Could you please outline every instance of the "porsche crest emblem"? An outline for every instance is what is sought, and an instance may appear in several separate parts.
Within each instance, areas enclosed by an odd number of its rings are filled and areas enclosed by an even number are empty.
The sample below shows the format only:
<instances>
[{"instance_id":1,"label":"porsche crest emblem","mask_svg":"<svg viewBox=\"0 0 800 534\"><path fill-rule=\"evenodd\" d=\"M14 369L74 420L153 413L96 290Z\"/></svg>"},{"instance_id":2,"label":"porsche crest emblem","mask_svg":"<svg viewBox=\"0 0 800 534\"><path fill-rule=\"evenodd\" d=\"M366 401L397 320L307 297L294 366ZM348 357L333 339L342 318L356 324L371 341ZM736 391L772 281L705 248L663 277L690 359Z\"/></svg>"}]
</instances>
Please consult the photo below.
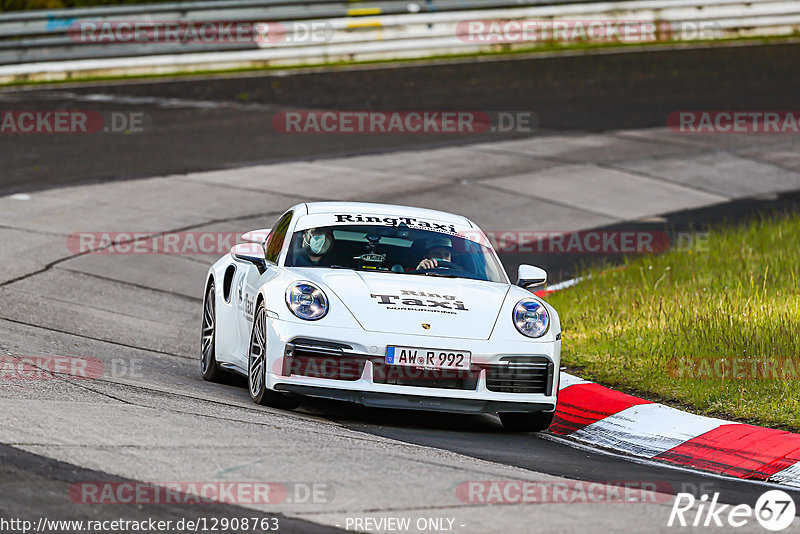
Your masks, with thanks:
<instances>
[{"instance_id":1,"label":"porsche crest emblem","mask_svg":"<svg viewBox=\"0 0 800 534\"><path fill-rule=\"evenodd\" d=\"M431 328L431 325L427 323L422 323L421 325L423 329L428 330Z\"/></svg>"}]
</instances>

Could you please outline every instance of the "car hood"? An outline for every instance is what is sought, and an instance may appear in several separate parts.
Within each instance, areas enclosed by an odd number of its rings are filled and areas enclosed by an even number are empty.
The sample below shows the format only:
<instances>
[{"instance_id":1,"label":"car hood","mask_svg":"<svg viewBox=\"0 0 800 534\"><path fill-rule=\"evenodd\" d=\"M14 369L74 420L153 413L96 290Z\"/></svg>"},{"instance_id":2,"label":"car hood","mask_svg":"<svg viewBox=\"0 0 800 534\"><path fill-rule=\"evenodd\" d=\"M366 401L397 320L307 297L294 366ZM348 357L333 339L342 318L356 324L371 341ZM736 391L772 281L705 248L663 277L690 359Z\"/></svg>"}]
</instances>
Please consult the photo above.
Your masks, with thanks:
<instances>
[{"instance_id":1,"label":"car hood","mask_svg":"<svg viewBox=\"0 0 800 534\"><path fill-rule=\"evenodd\" d=\"M324 285L339 298L366 331L468 339L488 339L510 286L505 284L465 279L386 273L372 273L360 271L306 268L298 270L309 280Z\"/></svg>"}]
</instances>

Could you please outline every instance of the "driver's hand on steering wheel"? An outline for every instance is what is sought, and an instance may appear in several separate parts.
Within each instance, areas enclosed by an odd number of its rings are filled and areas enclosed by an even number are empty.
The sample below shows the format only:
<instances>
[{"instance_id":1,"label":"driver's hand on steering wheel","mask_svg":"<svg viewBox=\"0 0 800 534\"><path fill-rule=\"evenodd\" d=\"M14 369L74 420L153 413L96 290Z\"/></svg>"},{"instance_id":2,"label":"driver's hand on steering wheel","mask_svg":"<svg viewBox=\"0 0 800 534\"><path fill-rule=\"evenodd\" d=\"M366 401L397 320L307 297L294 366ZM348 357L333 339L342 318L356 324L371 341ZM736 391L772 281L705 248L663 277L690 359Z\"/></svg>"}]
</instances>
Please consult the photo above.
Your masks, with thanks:
<instances>
[{"instance_id":1,"label":"driver's hand on steering wheel","mask_svg":"<svg viewBox=\"0 0 800 534\"><path fill-rule=\"evenodd\" d=\"M438 264L436 259L423 258L425 259L421 260L416 269L417 270L430 269L437 268Z\"/></svg>"}]
</instances>

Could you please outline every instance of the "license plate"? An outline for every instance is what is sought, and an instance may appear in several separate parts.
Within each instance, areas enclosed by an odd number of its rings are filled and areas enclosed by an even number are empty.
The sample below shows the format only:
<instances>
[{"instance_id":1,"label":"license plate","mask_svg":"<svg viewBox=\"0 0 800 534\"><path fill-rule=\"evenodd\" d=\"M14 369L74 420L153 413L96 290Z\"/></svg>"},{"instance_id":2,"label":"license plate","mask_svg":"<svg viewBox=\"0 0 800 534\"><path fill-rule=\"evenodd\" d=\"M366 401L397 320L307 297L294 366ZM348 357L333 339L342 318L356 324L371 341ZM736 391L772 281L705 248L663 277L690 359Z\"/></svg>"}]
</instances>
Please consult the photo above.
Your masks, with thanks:
<instances>
[{"instance_id":1,"label":"license plate","mask_svg":"<svg viewBox=\"0 0 800 534\"><path fill-rule=\"evenodd\" d=\"M390 365L408 366L435 369L451 369L470 370L471 353L466 351L414 347L396 346L387 346L386 353L386 363Z\"/></svg>"}]
</instances>

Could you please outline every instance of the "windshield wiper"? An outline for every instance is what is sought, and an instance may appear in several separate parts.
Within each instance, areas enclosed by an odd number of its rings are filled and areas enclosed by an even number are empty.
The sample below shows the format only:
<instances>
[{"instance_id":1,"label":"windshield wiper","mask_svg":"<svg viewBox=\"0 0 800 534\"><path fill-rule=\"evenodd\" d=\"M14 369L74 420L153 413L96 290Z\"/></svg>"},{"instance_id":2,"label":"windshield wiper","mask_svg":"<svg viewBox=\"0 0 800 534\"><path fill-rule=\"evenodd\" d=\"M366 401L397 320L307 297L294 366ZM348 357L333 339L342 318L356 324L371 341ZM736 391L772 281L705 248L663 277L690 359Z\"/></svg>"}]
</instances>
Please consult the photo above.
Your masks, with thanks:
<instances>
[{"instance_id":1,"label":"windshield wiper","mask_svg":"<svg viewBox=\"0 0 800 534\"><path fill-rule=\"evenodd\" d=\"M369 269L356 266L328 265L330 266L324 266L324 268L337 269L341 269L357 271L362 272L392 272L384 269Z\"/></svg>"},{"instance_id":2,"label":"windshield wiper","mask_svg":"<svg viewBox=\"0 0 800 534\"><path fill-rule=\"evenodd\" d=\"M323 268L338 269L345 269L366 272L383 272L399 274L423 275L428 276L450 278L462 278L452 274L446 274L434 272L402 272L380 269L370 269L360 268L356 266L347 267L339 265L328 265Z\"/></svg>"},{"instance_id":3,"label":"windshield wiper","mask_svg":"<svg viewBox=\"0 0 800 534\"><path fill-rule=\"evenodd\" d=\"M419 273L412 272L408 272L404 274L419 275L449 278L459 278L459 276L450 274L446 274L433 272L417 272Z\"/></svg>"}]
</instances>

